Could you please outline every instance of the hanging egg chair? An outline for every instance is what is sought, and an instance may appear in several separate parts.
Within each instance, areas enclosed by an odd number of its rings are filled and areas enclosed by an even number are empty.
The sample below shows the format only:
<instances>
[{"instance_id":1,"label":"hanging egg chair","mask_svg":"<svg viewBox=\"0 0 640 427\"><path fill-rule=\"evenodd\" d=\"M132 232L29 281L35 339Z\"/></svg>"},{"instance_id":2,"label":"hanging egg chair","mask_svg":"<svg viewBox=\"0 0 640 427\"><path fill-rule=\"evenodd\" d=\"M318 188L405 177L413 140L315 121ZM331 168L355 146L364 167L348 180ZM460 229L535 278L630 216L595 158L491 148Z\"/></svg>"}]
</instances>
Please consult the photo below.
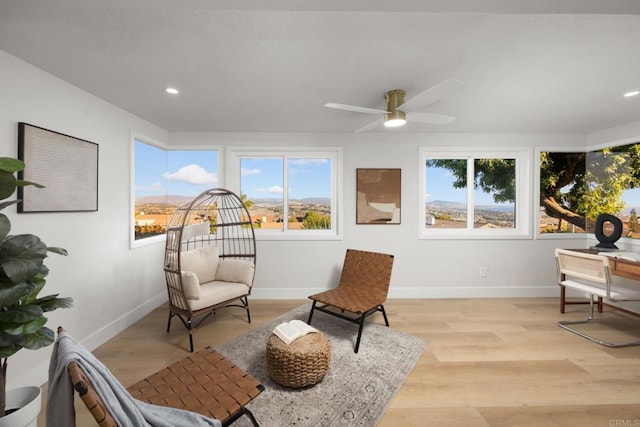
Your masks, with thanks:
<instances>
[{"instance_id":1,"label":"hanging egg chair","mask_svg":"<svg viewBox=\"0 0 640 427\"><path fill-rule=\"evenodd\" d=\"M224 307L240 307L246 310L248 323L251 322L248 299L252 289L255 269L256 251L255 233L248 210L240 197L227 189L215 188L204 191L188 203L176 209L167 227L164 266L169 302L169 313L167 330L169 334L172 317L177 316L189 332L190 349L193 353L193 334L195 329L218 309Z\"/></svg>"}]
</instances>

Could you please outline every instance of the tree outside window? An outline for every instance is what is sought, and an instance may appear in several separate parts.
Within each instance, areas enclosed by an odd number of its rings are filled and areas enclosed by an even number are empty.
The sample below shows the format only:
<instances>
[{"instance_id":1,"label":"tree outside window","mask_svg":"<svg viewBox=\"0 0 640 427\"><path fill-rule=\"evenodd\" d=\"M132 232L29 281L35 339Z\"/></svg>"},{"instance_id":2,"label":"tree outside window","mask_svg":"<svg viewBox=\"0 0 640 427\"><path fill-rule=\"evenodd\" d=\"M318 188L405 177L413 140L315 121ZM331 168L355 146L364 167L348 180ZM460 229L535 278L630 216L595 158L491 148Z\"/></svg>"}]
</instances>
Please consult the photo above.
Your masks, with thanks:
<instances>
[{"instance_id":1,"label":"tree outside window","mask_svg":"<svg viewBox=\"0 0 640 427\"><path fill-rule=\"evenodd\" d=\"M639 238L636 212L640 205L640 143L581 153L574 153L544 151L540 153L540 220L539 229L541 234L593 232L593 226L598 215L602 213L611 214L620 217L624 224L623 237Z\"/></svg>"}]
</instances>

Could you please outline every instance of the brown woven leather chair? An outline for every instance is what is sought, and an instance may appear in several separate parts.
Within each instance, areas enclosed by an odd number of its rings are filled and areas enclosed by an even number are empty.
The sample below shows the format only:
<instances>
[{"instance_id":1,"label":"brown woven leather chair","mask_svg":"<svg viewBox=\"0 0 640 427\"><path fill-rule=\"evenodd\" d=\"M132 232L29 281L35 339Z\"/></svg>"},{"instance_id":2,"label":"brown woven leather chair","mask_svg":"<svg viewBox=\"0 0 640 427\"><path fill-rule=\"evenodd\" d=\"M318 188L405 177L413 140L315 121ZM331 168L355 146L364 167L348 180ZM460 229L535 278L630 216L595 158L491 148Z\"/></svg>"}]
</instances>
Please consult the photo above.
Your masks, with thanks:
<instances>
[{"instance_id":1,"label":"brown woven leather chair","mask_svg":"<svg viewBox=\"0 0 640 427\"><path fill-rule=\"evenodd\" d=\"M311 324L312 319L315 309L359 325L359 328L354 351L358 353L363 328L366 317L376 312L382 312L387 327L389 324L383 304L387 298L394 259L394 255L357 250L347 249L339 283L337 288L310 296L309 297L313 302L307 323ZM356 317L345 315L345 311L355 314Z\"/></svg>"},{"instance_id":2,"label":"brown woven leather chair","mask_svg":"<svg viewBox=\"0 0 640 427\"><path fill-rule=\"evenodd\" d=\"M220 353L210 347L206 347L172 364L127 388L133 398L155 405L171 407L199 413L211 418L219 419L223 426L228 426L243 415L247 415L253 425L257 427L258 423L253 415L245 406L265 389L255 378L233 364ZM67 367L74 387L100 427L117 427L117 424L81 366L74 362L70 362Z\"/></svg>"}]
</instances>

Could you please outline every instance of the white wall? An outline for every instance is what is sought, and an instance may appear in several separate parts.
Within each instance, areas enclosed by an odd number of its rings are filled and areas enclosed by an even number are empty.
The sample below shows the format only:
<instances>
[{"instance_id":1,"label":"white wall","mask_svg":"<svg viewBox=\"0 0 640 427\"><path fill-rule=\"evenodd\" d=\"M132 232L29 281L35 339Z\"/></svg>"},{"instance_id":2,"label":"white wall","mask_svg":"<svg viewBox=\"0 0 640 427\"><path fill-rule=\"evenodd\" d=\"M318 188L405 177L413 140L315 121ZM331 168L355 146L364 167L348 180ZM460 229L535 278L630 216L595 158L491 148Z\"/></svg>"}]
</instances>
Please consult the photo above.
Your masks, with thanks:
<instances>
[{"instance_id":1,"label":"white wall","mask_svg":"<svg viewBox=\"0 0 640 427\"><path fill-rule=\"evenodd\" d=\"M13 233L35 233L48 244L69 249L69 257L51 256L46 262L51 270L45 292L74 297L75 307L50 313L48 326L63 325L90 350L95 348L166 300L164 277L162 271L163 243L129 249L130 211L130 137L132 130L160 142L175 145L225 146L230 144L255 145L322 145L343 147L343 173L344 239L340 241L259 241L254 298L301 298L334 285L346 248L356 248L393 253L396 257L390 293L391 297L419 297L558 296L552 251L556 247L586 247L584 239L470 240L417 240L417 207L418 147L422 145L531 147L583 147L586 141L582 135L428 134L258 134L184 133L171 134L13 57L0 50L0 156L17 156L17 123L21 121L91 141L99 144L99 211L83 213L16 214L15 207L3 211L13 222ZM402 168L402 224L381 226L355 224L355 169L362 167ZM9 361L8 387L45 382L51 347L35 351L23 350ZM487 267L488 278L479 278L480 266Z\"/></svg>"},{"instance_id":2,"label":"white wall","mask_svg":"<svg viewBox=\"0 0 640 427\"><path fill-rule=\"evenodd\" d=\"M12 234L31 233L40 236L47 245L65 247L69 252L67 258L53 254L45 261L50 271L43 295L55 293L74 298L75 307L47 313L48 326L54 330L59 325L65 326L72 335L93 349L164 301L166 294L162 267L163 247L159 245L129 250L130 198L130 134L132 129L151 136L159 141L168 142L167 132L15 58L0 50L0 156L17 157L17 129L21 121L94 142L99 144L99 210L95 212L71 213L17 214L15 206L2 210L12 221ZM51 350L51 346L37 351L23 350L9 360L7 386L44 383Z\"/></svg>"},{"instance_id":3,"label":"white wall","mask_svg":"<svg viewBox=\"0 0 640 427\"><path fill-rule=\"evenodd\" d=\"M418 147L423 146L512 147L584 147L584 135L480 134L416 134L387 132L374 134L244 134L210 133L172 133L170 139L173 146L221 145L274 146L307 145L343 147L343 240L307 242L291 241L259 241L253 298L305 298L312 293L335 286L346 248L354 248L392 253L396 256L389 296L405 298L543 296L558 296L553 253L555 247L584 247L584 240L567 239L521 240L418 240L418 189ZM402 216L400 225L355 225L356 168L402 168ZM487 267L487 278L479 278L480 267Z\"/></svg>"}]
</instances>

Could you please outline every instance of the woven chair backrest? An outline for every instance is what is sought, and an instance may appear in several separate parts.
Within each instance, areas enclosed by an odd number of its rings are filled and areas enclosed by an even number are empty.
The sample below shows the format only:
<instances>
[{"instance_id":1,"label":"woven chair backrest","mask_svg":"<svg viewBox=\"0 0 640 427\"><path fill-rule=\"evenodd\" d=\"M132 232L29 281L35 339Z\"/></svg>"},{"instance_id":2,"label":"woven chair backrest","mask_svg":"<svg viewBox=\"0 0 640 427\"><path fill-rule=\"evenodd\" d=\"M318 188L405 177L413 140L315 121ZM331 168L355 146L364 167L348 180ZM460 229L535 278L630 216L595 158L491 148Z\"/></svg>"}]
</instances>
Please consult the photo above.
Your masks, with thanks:
<instances>
[{"instance_id":1,"label":"woven chair backrest","mask_svg":"<svg viewBox=\"0 0 640 427\"><path fill-rule=\"evenodd\" d=\"M556 249L556 254L558 265L558 273L564 274L569 277L580 279L603 284L608 283L610 279L609 268L609 260L606 256L560 249Z\"/></svg>"},{"instance_id":2,"label":"woven chair backrest","mask_svg":"<svg viewBox=\"0 0 640 427\"><path fill-rule=\"evenodd\" d=\"M381 298L383 302L387 297L392 271L394 256L388 254L350 249L348 249L346 253L338 288L346 288L355 292L362 292L374 297Z\"/></svg>"},{"instance_id":3,"label":"woven chair backrest","mask_svg":"<svg viewBox=\"0 0 640 427\"><path fill-rule=\"evenodd\" d=\"M74 388L78 393L80 397L100 427L117 427L117 424L108 411L100 397L95 390L90 380L79 365L75 362L71 361L68 365L68 371L71 378Z\"/></svg>"}]
</instances>

